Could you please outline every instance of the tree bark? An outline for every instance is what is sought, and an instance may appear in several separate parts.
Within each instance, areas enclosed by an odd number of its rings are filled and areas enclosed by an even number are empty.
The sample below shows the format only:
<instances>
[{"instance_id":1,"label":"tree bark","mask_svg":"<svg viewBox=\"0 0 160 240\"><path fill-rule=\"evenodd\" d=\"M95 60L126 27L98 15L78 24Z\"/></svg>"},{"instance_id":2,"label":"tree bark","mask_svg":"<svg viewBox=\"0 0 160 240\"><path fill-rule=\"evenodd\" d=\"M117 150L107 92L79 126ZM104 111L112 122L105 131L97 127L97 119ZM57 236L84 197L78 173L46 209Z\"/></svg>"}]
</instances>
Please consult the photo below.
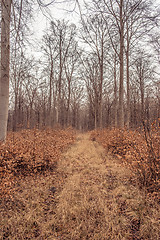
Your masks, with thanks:
<instances>
[{"instance_id":1,"label":"tree bark","mask_svg":"<svg viewBox=\"0 0 160 240\"><path fill-rule=\"evenodd\" d=\"M9 75L10 55L10 26L11 6L11 0L1 0L1 70L0 89L0 141L5 141L7 132L8 110L9 100Z\"/></svg>"},{"instance_id":2,"label":"tree bark","mask_svg":"<svg viewBox=\"0 0 160 240\"><path fill-rule=\"evenodd\" d=\"M102 57L101 55L102 59L101 57L100 70L100 91L99 95L100 93L99 106L99 127L102 128L102 105L103 107L102 102L102 96L103 82L103 47L102 48ZM103 44L101 45L103 46Z\"/></svg>"},{"instance_id":3,"label":"tree bark","mask_svg":"<svg viewBox=\"0 0 160 240\"><path fill-rule=\"evenodd\" d=\"M117 128L118 117L117 110L118 112L117 99L117 78L116 63L116 55L115 53L114 68L114 127Z\"/></svg>"},{"instance_id":4,"label":"tree bark","mask_svg":"<svg viewBox=\"0 0 160 240\"><path fill-rule=\"evenodd\" d=\"M51 57L51 67L50 72L49 87L49 100L48 115L48 124L50 128L52 124L52 116L51 112L52 106L52 88L53 74L53 63L52 54Z\"/></svg>"},{"instance_id":5,"label":"tree bark","mask_svg":"<svg viewBox=\"0 0 160 240\"><path fill-rule=\"evenodd\" d=\"M123 106L124 102L124 86L123 82L124 74L124 30L123 13L123 0L120 0L120 52L119 56L120 60L120 74L119 91L119 127L122 128L124 127L124 110Z\"/></svg>"},{"instance_id":6,"label":"tree bark","mask_svg":"<svg viewBox=\"0 0 160 240\"><path fill-rule=\"evenodd\" d=\"M129 35L128 30L129 32L128 25L127 23L127 43L126 58L126 66L127 64L126 68L127 82L127 104L126 119L126 126L128 130L130 126L130 78L129 63Z\"/></svg>"},{"instance_id":7,"label":"tree bark","mask_svg":"<svg viewBox=\"0 0 160 240\"><path fill-rule=\"evenodd\" d=\"M59 51L59 72L58 87L58 92L57 107L57 116L56 118L57 124L60 123L60 118L59 120L60 116L61 102L61 92L62 76L62 32L60 32L60 36Z\"/></svg>"}]
</instances>

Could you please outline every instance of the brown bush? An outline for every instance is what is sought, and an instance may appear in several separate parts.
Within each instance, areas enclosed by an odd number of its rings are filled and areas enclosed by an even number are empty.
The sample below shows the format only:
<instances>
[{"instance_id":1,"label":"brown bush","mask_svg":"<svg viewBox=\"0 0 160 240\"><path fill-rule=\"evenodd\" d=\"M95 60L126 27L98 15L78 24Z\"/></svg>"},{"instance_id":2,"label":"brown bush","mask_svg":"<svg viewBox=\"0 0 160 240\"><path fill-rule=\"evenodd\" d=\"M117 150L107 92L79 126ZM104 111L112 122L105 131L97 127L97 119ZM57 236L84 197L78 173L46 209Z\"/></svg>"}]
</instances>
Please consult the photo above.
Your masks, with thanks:
<instances>
[{"instance_id":1,"label":"brown bush","mask_svg":"<svg viewBox=\"0 0 160 240\"><path fill-rule=\"evenodd\" d=\"M32 130L24 130L16 133L10 132L8 135L6 143L4 145L0 144L0 174L1 176L0 191L2 195L10 194L11 187L15 181L19 178L29 175L41 174L47 171L51 171L54 169L62 151L70 144L74 141L74 133L72 129L62 130L39 130L36 129Z\"/></svg>"},{"instance_id":2,"label":"brown bush","mask_svg":"<svg viewBox=\"0 0 160 240\"><path fill-rule=\"evenodd\" d=\"M140 187L145 187L148 193L155 197L159 199L160 179L160 128L155 126L157 124L152 124L151 128L144 127L144 131L128 131L124 129L122 130L118 129L114 129L110 130L106 129L96 131L92 131L91 135L91 139L96 141L103 145L107 152L116 155L120 160L121 158L124 163L131 168L133 173L138 181Z\"/></svg>"}]
</instances>

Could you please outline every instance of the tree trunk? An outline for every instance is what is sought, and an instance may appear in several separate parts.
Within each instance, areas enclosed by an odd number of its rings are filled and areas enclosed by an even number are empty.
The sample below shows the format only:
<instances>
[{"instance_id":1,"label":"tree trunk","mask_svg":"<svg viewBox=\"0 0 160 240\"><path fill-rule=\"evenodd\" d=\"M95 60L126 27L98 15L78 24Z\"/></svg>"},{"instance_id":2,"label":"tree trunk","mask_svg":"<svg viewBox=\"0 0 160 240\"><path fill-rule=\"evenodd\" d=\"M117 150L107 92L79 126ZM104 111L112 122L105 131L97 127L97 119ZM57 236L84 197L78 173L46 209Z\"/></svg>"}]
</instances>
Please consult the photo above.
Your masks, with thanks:
<instances>
[{"instance_id":1,"label":"tree trunk","mask_svg":"<svg viewBox=\"0 0 160 240\"><path fill-rule=\"evenodd\" d=\"M145 119L145 115L144 106L144 83L143 76L140 76L140 85L141 99L141 117L142 123Z\"/></svg>"},{"instance_id":2,"label":"tree trunk","mask_svg":"<svg viewBox=\"0 0 160 240\"><path fill-rule=\"evenodd\" d=\"M129 64L129 41L128 28L128 24L127 26L127 43L126 58L126 62L127 66L126 67L127 83L127 104L126 119L126 125L127 129L129 129L130 123L130 79Z\"/></svg>"},{"instance_id":3,"label":"tree trunk","mask_svg":"<svg viewBox=\"0 0 160 240\"><path fill-rule=\"evenodd\" d=\"M16 93L15 95L15 102L14 107L13 120L13 131L16 131L17 125L17 107L18 101Z\"/></svg>"},{"instance_id":4,"label":"tree trunk","mask_svg":"<svg viewBox=\"0 0 160 240\"><path fill-rule=\"evenodd\" d=\"M67 108L67 126L71 125L70 124L70 106L71 92L71 77L69 78L68 76L68 93Z\"/></svg>"},{"instance_id":5,"label":"tree trunk","mask_svg":"<svg viewBox=\"0 0 160 240\"><path fill-rule=\"evenodd\" d=\"M117 128L117 124L118 118L117 113L118 109L117 102L117 79L115 78L117 78L116 63L116 54L115 54L114 69L114 127Z\"/></svg>"},{"instance_id":6,"label":"tree trunk","mask_svg":"<svg viewBox=\"0 0 160 240\"><path fill-rule=\"evenodd\" d=\"M122 128L124 127L124 110L123 106L124 96L124 88L123 84L124 72L124 41L124 30L123 13L123 0L121 0L120 3L120 52L119 56L120 60L120 74L119 91L119 127Z\"/></svg>"},{"instance_id":7,"label":"tree trunk","mask_svg":"<svg viewBox=\"0 0 160 240\"><path fill-rule=\"evenodd\" d=\"M103 88L104 72L104 44L103 33L102 35L101 50L101 56L99 60L100 70L100 81L99 92L100 90L99 97L99 109L98 113L99 112L98 116L99 120L99 127L102 128L103 122L102 124L103 118L102 120L103 116L101 115L103 115L102 111L103 111L102 107L103 109L102 96Z\"/></svg>"},{"instance_id":8,"label":"tree trunk","mask_svg":"<svg viewBox=\"0 0 160 240\"><path fill-rule=\"evenodd\" d=\"M103 54L102 56L100 68L100 91L99 106L99 127L102 128L102 95L103 81Z\"/></svg>"},{"instance_id":9,"label":"tree trunk","mask_svg":"<svg viewBox=\"0 0 160 240\"><path fill-rule=\"evenodd\" d=\"M139 79L140 89L141 105L141 121L143 122L145 119L145 112L144 108L145 110L144 101L144 71L143 66L142 59L141 57L139 64Z\"/></svg>"},{"instance_id":10,"label":"tree trunk","mask_svg":"<svg viewBox=\"0 0 160 240\"><path fill-rule=\"evenodd\" d=\"M49 100L48 115L48 124L50 128L52 124L52 116L51 112L52 104L52 88L53 74L53 60L51 55L51 65L50 74L49 89Z\"/></svg>"},{"instance_id":11,"label":"tree trunk","mask_svg":"<svg viewBox=\"0 0 160 240\"><path fill-rule=\"evenodd\" d=\"M1 1L1 70L0 89L0 141L5 141L6 136L7 132L8 111L9 99L9 73L10 53L10 25L11 5L11 0L4 0L6 1Z\"/></svg>"},{"instance_id":12,"label":"tree trunk","mask_svg":"<svg viewBox=\"0 0 160 240\"><path fill-rule=\"evenodd\" d=\"M58 87L58 91L57 106L57 111L56 118L57 124L60 123L60 118L59 120L60 116L61 102L61 92L62 76L62 34L61 36L62 32L60 35L60 39L59 54L59 72Z\"/></svg>"}]
</instances>

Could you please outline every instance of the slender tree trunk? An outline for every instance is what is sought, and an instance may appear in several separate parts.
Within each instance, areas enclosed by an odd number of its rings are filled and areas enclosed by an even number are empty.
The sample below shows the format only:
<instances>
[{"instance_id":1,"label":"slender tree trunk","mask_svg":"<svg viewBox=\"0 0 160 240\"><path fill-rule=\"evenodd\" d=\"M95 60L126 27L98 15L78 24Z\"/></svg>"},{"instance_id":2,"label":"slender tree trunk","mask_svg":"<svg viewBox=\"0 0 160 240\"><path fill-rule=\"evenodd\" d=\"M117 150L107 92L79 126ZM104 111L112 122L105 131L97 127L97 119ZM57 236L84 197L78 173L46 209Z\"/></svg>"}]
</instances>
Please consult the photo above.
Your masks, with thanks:
<instances>
[{"instance_id":1,"label":"slender tree trunk","mask_svg":"<svg viewBox=\"0 0 160 240\"><path fill-rule=\"evenodd\" d=\"M123 106L124 102L124 87L123 83L124 73L124 30L123 13L123 0L120 0L120 52L119 56L120 60L120 74L119 91L119 127L122 128L124 127L124 110Z\"/></svg>"},{"instance_id":2,"label":"slender tree trunk","mask_svg":"<svg viewBox=\"0 0 160 240\"><path fill-rule=\"evenodd\" d=\"M9 99L9 73L10 53L10 25L11 5L11 0L2 0L1 3L1 70L0 89L0 141L5 141L6 136L7 132L8 111Z\"/></svg>"},{"instance_id":3,"label":"slender tree trunk","mask_svg":"<svg viewBox=\"0 0 160 240\"><path fill-rule=\"evenodd\" d=\"M103 81L103 57L101 61L102 61L102 62L100 66L100 92L99 107L99 127L102 128L102 95Z\"/></svg>"},{"instance_id":4,"label":"slender tree trunk","mask_svg":"<svg viewBox=\"0 0 160 240\"><path fill-rule=\"evenodd\" d=\"M117 99L117 79L115 78L117 78L116 63L116 54L115 54L114 69L114 109L115 107L114 112L114 127L117 128L118 117L117 110L118 112Z\"/></svg>"},{"instance_id":5,"label":"slender tree trunk","mask_svg":"<svg viewBox=\"0 0 160 240\"><path fill-rule=\"evenodd\" d=\"M101 108L103 108L102 97L103 86L104 70L104 42L103 42L104 40L102 35L101 51L101 58L99 59L100 69L100 92L99 107L99 127L102 128L103 122L102 124L103 112L102 114L103 109Z\"/></svg>"},{"instance_id":6,"label":"slender tree trunk","mask_svg":"<svg viewBox=\"0 0 160 240\"><path fill-rule=\"evenodd\" d=\"M95 114L94 123L94 128L97 129L97 116L96 105L95 107L95 111L94 116Z\"/></svg>"},{"instance_id":7,"label":"slender tree trunk","mask_svg":"<svg viewBox=\"0 0 160 240\"><path fill-rule=\"evenodd\" d=\"M157 118L160 118L160 99L158 99L158 103L157 112Z\"/></svg>"},{"instance_id":8,"label":"slender tree trunk","mask_svg":"<svg viewBox=\"0 0 160 240\"><path fill-rule=\"evenodd\" d=\"M145 119L144 103L144 81L142 76L140 76L140 85L141 99L141 120L144 121Z\"/></svg>"},{"instance_id":9,"label":"slender tree trunk","mask_svg":"<svg viewBox=\"0 0 160 240\"><path fill-rule=\"evenodd\" d=\"M58 82L59 80L58 85L58 92L57 107L57 111L56 118L57 124L60 123L60 118L59 120L60 116L61 102L61 92L62 76L62 36L60 33L60 39L59 54L59 77Z\"/></svg>"},{"instance_id":10,"label":"slender tree trunk","mask_svg":"<svg viewBox=\"0 0 160 240\"><path fill-rule=\"evenodd\" d=\"M67 126L71 125L70 124L70 106L71 92L71 78L68 77L68 94L67 107Z\"/></svg>"},{"instance_id":11,"label":"slender tree trunk","mask_svg":"<svg viewBox=\"0 0 160 240\"><path fill-rule=\"evenodd\" d=\"M126 68L127 82L127 105L126 120L126 125L127 129L129 129L130 123L130 79L129 64L129 40L128 29L128 25L127 27L127 43L126 58L126 66L127 64Z\"/></svg>"},{"instance_id":12,"label":"slender tree trunk","mask_svg":"<svg viewBox=\"0 0 160 240\"><path fill-rule=\"evenodd\" d=\"M48 124L51 128L52 116L51 111L52 103L51 105L52 101L52 88L53 74L53 60L51 55L51 65L50 74L49 89L49 101L48 116Z\"/></svg>"},{"instance_id":13,"label":"slender tree trunk","mask_svg":"<svg viewBox=\"0 0 160 240\"><path fill-rule=\"evenodd\" d=\"M144 99L144 76L143 67L142 60L141 58L139 65L139 78L140 90L141 106L141 121L143 122L145 119L145 114Z\"/></svg>"},{"instance_id":14,"label":"slender tree trunk","mask_svg":"<svg viewBox=\"0 0 160 240\"><path fill-rule=\"evenodd\" d=\"M99 106L98 103L98 96L95 96L94 110L94 128L97 129L97 115Z\"/></svg>"},{"instance_id":15,"label":"slender tree trunk","mask_svg":"<svg viewBox=\"0 0 160 240\"><path fill-rule=\"evenodd\" d=\"M15 102L14 107L13 120L13 131L16 131L17 125L17 109L18 101L16 93L15 95Z\"/></svg>"}]
</instances>

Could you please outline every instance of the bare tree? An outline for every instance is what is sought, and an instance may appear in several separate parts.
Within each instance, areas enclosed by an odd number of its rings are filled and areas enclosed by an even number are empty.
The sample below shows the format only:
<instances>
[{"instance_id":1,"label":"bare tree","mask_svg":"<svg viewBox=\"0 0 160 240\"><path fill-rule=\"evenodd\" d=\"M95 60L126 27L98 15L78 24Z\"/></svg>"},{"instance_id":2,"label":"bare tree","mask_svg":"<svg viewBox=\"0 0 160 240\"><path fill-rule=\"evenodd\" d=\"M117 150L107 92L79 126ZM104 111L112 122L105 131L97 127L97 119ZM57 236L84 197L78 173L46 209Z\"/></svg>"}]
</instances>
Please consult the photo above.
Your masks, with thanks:
<instances>
[{"instance_id":1,"label":"bare tree","mask_svg":"<svg viewBox=\"0 0 160 240\"><path fill-rule=\"evenodd\" d=\"M70 24L64 21L52 21L50 28L44 36L43 39L44 44L43 49L47 58L47 66L49 63L50 74L49 87L50 85L49 96L49 104L51 105L51 95L53 92L54 102L54 107L56 111L56 122L60 124L63 117L62 115L65 115L64 110L68 115L69 110L71 89L71 82L75 68L76 63L78 58L77 53L77 44L75 40L76 28L74 24ZM63 103L67 93L68 91L67 104ZM67 84L67 90L63 95L63 89ZM53 89L53 91L50 90Z\"/></svg>"},{"instance_id":2,"label":"bare tree","mask_svg":"<svg viewBox=\"0 0 160 240\"><path fill-rule=\"evenodd\" d=\"M149 118L146 113L145 98L148 102L147 92L146 89L149 84L149 83L153 78L153 68L151 63L150 56L144 52L140 51L137 59L136 58L135 69L136 67L135 72L137 81L140 93L141 105L141 122L143 122L146 120L148 120L149 123Z\"/></svg>"},{"instance_id":3,"label":"bare tree","mask_svg":"<svg viewBox=\"0 0 160 240\"><path fill-rule=\"evenodd\" d=\"M11 0L1 0L1 10L2 8L1 15L1 70L0 89L0 141L4 141L6 137L7 127L8 112L9 96L9 72L10 52L10 27L11 7Z\"/></svg>"},{"instance_id":4,"label":"bare tree","mask_svg":"<svg viewBox=\"0 0 160 240\"><path fill-rule=\"evenodd\" d=\"M117 1L105 0L101 1L93 0L91 1L95 4L92 10L99 12L102 16L105 21L107 26L111 44L118 58L119 62L119 113L118 117L119 127L124 127L125 120L124 117L124 94L125 90L124 85L125 81L124 67L126 67L126 77L127 95L126 120L126 124L129 128L130 114L130 63L131 49L133 49L138 42L142 41L147 35L156 25L159 14L156 12L153 14L152 8L154 4L149 1L137 0L123 0Z\"/></svg>"},{"instance_id":5,"label":"bare tree","mask_svg":"<svg viewBox=\"0 0 160 240\"><path fill-rule=\"evenodd\" d=\"M75 42L72 48L72 51L70 51L65 62L65 67L64 65L65 71L65 72L67 83L67 101L66 108L67 126L71 125L70 124L70 109L72 93L72 84L74 76L75 70L77 75L78 71L76 70L79 68L78 65L79 54L78 53L78 47L77 42Z\"/></svg>"},{"instance_id":6,"label":"bare tree","mask_svg":"<svg viewBox=\"0 0 160 240\"><path fill-rule=\"evenodd\" d=\"M82 25L81 37L83 40L86 45L87 43L89 50L90 48L90 53L93 53L94 58L97 63L96 65L94 62L94 67L92 68L96 71L97 77L96 81L95 79L94 79L96 86L93 87L95 88L96 87L97 96L95 102L95 126L102 128L102 113L103 97L102 93L103 91L104 77L104 73L105 67L107 63L105 60L106 58L108 47L107 42L108 38L107 33L107 28L105 23L102 17L96 14L94 14L94 15L83 18ZM91 79L93 80L93 76Z\"/></svg>"},{"instance_id":7,"label":"bare tree","mask_svg":"<svg viewBox=\"0 0 160 240\"><path fill-rule=\"evenodd\" d=\"M11 12L11 8L12 0L1 0L1 10L2 8L1 15L1 70L0 91L0 141L4 141L6 137L7 129L8 110L9 98L9 75L10 53L10 34ZM13 27L14 25L16 31L16 35L14 37L15 43L15 47L17 47L16 44L21 38L19 32L21 25L21 20L22 14L25 9L24 3L28 4L27 5L27 6L31 6L32 2L30 1L25 1L21 0L19 1L13 1L12 16L13 14ZM46 4L45 1L43 1L37 0L38 4L43 7L46 7L57 1L52 1ZM15 10L18 5L19 14L19 18L17 20L17 15ZM30 17L30 14L26 15ZM23 39L24 35L22 35Z\"/></svg>"}]
</instances>

